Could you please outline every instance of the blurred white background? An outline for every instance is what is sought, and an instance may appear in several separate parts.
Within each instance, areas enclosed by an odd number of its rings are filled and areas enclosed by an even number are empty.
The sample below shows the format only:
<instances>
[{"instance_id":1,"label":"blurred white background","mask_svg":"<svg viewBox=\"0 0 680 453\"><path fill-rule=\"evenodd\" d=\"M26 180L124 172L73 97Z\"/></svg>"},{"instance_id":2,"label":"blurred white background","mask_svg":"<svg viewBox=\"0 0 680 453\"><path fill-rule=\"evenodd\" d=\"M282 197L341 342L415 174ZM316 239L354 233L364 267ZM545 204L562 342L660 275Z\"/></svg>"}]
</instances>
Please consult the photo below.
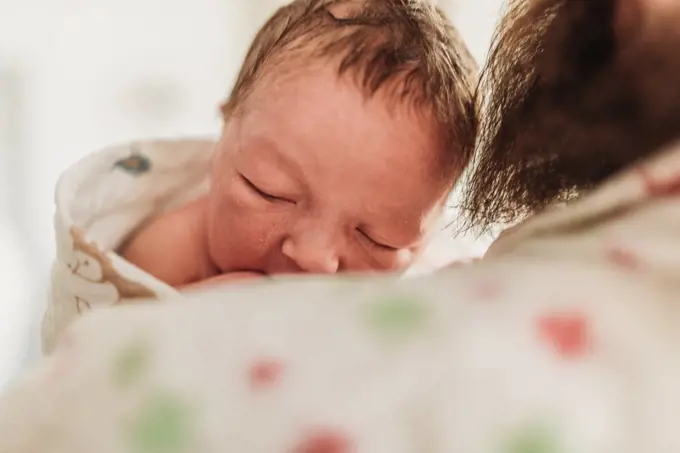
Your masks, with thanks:
<instances>
[{"instance_id":1,"label":"blurred white background","mask_svg":"<svg viewBox=\"0 0 680 453\"><path fill-rule=\"evenodd\" d=\"M49 268L54 251L52 224L53 188L58 176L66 167L93 149L130 139L188 135L217 135L220 127L217 105L227 94L248 45L257 28L282 0L0 0L0 389L19 368L39 355L38 330L47 292ZM499 10L501 0L452 0L440 2L461 30L477 59L482 63ZM476 245L460 242L459 249L451 249L449 253L466 252Z\"/></svg>"}]
</instances>

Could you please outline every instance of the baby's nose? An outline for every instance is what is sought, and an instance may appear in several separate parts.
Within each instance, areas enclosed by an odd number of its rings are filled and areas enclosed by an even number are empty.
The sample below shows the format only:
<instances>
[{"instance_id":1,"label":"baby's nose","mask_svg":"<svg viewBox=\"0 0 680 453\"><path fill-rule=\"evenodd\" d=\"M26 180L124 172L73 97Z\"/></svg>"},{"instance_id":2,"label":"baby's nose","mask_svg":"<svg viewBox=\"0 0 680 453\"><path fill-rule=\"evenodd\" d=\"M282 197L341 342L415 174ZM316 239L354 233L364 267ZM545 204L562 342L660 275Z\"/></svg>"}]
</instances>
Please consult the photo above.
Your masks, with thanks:
<instances>
[{"instance_id":1,"label":"baby's nose","mask_svg":"<svg viewBox=\"0 0 680 453\"><path fill-rule=\"evenodd\" d=\"M293 238L289 238L285 240L282 246L282 253L294 262L303 272L315 273L332 274L337 272L339 268L339 260L338 255L335 249L329 241L307 236L306 238L297 240Z\"/></svg>"}]
</instances>

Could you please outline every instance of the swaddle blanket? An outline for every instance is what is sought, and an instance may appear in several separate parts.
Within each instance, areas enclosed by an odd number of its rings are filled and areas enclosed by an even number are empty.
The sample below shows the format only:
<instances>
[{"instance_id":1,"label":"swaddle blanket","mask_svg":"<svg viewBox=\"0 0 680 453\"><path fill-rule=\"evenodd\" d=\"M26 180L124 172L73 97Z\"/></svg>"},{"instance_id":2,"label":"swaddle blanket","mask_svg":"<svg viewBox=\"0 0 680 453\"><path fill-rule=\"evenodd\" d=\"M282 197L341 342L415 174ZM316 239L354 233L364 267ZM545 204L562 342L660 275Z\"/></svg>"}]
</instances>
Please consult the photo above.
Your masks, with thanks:
<instances>
[{"instance_id":1,"label":"swaddle blanket","mask_svg":"<svg viewBox=\"0 0 680 453\"><path fill-rule=\"evenodd\" d=\"M165 140L134 143L109 148L87 156L63 174L57 184L55 221L57 255L52 271L50 298L43 324L43 349L49 353L61 331L78 315L95 308L109 306L140 298L160 298L178 295L174 289L119 257L115 252L133 232L154 216L187 202L205 192L208 187L208 167L214 144L210 141L194 140Z\"/></svg>"},{"instance_id":2,"label":"swaddle blanket","mask_svg":"<svg viewBox=\"0 0 680 453\"><path fill-rule=\"evenodd\" d=\"M74 323L52 355L0 400L0 450L4 453L435 453L677 453L680 449L680 352L680 148L625 173L575 205L539 216L506 236L493 255L480 263L410 280L388 278L328 279L225 288L191 296L191 304L148 304L97 311Z\"/></svg>"}]
</instances>

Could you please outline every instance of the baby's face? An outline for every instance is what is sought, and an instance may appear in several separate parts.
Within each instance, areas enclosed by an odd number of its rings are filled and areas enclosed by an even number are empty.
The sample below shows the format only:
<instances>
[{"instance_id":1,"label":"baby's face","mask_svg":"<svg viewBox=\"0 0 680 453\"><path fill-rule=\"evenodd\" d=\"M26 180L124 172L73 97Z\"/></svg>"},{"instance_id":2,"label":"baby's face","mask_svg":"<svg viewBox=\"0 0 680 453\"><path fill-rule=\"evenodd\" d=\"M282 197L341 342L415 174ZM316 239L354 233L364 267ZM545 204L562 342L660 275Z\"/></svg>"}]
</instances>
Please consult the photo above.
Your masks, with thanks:
<instances>
[{"instance_id":1,"label":"baby's face","mask_svg":"<svg viewBox=\"0 0 680 453\"><path fill-rule=\"evenodd\" d=\"M397 270L407 267L425 244L429 232L434 229L452 180L439 176L438 157L443 152L431 121L412 107L395 105L379 95L367 100L353 82L337 76L332 67L291 74L285 78L261 84L247 101L246 109L227 123L213 161L212 185L208 205L208 242L211 258L223 272L250 270L270 274L305 272L330 273L342 271Z\"/></svg>"}]
</instances>

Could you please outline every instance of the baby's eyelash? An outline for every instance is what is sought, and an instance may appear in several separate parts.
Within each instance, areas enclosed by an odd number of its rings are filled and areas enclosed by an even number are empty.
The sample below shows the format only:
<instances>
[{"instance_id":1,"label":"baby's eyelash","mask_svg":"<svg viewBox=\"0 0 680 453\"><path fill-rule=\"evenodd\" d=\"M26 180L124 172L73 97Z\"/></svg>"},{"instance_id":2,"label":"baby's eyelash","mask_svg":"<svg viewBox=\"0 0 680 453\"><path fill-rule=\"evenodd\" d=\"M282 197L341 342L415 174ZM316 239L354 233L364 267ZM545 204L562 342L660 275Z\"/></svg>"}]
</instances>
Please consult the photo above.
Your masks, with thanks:
<instances>
[{"instance_id":1,"label":"baby's eyelash","mask_svg":"<svg viewBox=\"0 0 680 453\"><path fill-rule=\"evenodd\" d=\"M371 246L387 251L394 251L398 250L397 248L377 241L372 238L367 234L363 231L359 229L357 229L357 230L362 237L368 241L371 245Z\"/></svg>"},{"instance_id":2,"label":"baby's eyelash","mask_svg":"<svg viewBox=\"0 0 680 453\"><path fill-rule=\"evenodd\" d=\"M284 200L281 198L263 191L247 178L241 174L240 177L248 187L259 195L263 198L267 200L271 201Z\"/></svg>"}]
</instances>

